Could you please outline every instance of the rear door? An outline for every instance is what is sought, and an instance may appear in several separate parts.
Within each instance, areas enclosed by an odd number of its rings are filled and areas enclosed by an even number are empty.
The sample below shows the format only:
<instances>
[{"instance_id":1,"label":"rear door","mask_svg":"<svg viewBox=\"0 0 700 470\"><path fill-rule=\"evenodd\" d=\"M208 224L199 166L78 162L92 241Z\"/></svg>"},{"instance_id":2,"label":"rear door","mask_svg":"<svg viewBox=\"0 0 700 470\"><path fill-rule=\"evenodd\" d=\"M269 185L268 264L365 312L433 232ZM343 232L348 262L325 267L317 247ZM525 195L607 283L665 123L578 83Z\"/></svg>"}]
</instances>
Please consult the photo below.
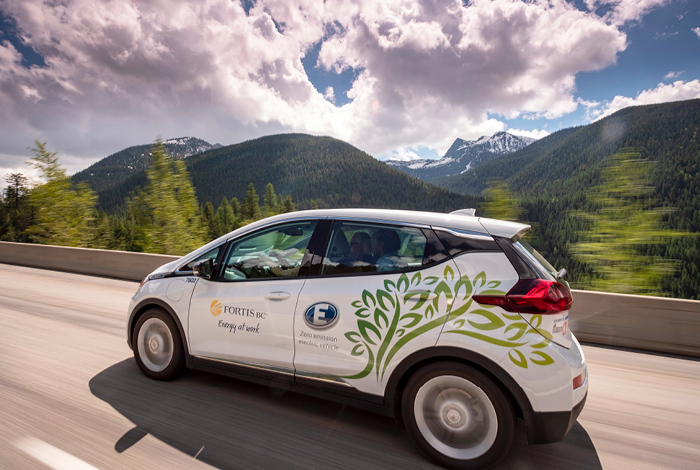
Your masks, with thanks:
<instances>
[{"instance_id":1,"label":"rear door","mask_svg":"<svg viewBox=\"0 0 700 470\"><path fill-rule=\"evenodd\" d=\"M295 365L297 381L307 380L333 382L340 386L352 386L364 392L380 395L395 365L412 352L421 348L434 346L448 313L452 300L452 290L457 270L435 235L428 227L353 220L335 220L329 234L324 255L314 266L300 294L295 316Z\"/></svg>"}]
</instances>

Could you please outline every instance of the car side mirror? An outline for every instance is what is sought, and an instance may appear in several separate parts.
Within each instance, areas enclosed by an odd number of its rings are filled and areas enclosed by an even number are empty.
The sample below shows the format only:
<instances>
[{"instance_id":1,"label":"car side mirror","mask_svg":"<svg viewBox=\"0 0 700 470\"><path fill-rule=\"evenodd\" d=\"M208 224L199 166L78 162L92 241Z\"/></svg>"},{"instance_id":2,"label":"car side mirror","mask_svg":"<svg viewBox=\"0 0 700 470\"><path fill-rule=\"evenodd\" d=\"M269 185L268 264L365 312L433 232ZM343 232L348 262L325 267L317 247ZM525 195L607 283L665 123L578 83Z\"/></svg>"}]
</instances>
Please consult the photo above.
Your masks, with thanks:
<instances>
[{"instance_id":1,"label":"car side mirror","mask_svg":"<svg viewBox=\"0 0 700 470\"><path fill-rule=\"evenodd\" d=\"M193 274L198 277L205 278L203 279L211 280L214 269L214 263L212 259L207 259L198 263L193 266Z\"/></svg>"}]
</instances>

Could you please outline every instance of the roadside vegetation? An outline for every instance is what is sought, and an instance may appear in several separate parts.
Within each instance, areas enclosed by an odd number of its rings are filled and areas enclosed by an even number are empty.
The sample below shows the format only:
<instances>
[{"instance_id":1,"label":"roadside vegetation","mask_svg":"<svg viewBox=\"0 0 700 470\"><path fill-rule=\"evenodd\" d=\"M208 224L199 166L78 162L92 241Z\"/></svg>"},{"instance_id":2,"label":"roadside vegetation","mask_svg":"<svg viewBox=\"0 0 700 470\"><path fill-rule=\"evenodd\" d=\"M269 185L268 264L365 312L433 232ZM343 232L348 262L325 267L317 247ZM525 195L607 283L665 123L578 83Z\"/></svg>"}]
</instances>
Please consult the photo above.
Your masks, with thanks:
<instances>
[{"instance_id":1,"label":"roadside vegetation","mask_svg":"<svg viewBox=\"0 0 700 470\"><path fill-rule=\"evenodd\" d=\"M56 152L48 152L46 142L35 141L34 156L26 163L39 171L41 182L33 185L23 173L12 173L4 176L8 185L0 198L0 241L49 244L64 246L182 255L237 228L268 216L296 210L291 196L279 197L271 183L266 186L262 205L252 182L241 203L235 196L230 202L224 197L216 209L209 202L200 208L191 179L183 161L170 156L159 138L152 148L151 164L147 170L147 181L143 188L136 188L125 200L124 209L111 215L98 208L98 197L86 182L72 182L61 165Z\"/></svg>"}]
</instances>

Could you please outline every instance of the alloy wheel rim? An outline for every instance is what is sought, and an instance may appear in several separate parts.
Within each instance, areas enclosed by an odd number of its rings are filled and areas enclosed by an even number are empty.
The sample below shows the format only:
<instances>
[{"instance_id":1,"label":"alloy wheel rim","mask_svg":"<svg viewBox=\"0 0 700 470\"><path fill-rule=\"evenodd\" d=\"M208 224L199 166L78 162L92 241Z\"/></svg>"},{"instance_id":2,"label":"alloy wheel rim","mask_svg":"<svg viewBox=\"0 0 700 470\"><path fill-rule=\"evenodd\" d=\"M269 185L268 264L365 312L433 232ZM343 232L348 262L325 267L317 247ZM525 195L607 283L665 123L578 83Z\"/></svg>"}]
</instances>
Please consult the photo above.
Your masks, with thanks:
<instances>
[{"instance_id":1,"label":"alloy wheel rim","mask_svg":"<svg viewBox=\"0 0 700 470\"><path fill-rule=\"evenodd\" d=\"M139 331L137 342L140 358L144 365L152 372L160 372L167 368L172 359L174 350L172 335L169 328L161 319L155 318L150 318L144 322Z\"/></svg>"},{"instance_id":2,"label":"alloy wheel rim","mask_svg":"<svg viewBox=\"0 0 700 470\"><path fill-rule=\"evenodd\" d=\"M478 458L487 452L495 442L498 430L498 421L495 409L491 401L483 390L472 382L464 378L456 376L438 376L429 380L419 389L414 402L414 411L417 427L427 442L436 450L444 455L455 459L468 460Z\"/></svg>"}]
</instances>

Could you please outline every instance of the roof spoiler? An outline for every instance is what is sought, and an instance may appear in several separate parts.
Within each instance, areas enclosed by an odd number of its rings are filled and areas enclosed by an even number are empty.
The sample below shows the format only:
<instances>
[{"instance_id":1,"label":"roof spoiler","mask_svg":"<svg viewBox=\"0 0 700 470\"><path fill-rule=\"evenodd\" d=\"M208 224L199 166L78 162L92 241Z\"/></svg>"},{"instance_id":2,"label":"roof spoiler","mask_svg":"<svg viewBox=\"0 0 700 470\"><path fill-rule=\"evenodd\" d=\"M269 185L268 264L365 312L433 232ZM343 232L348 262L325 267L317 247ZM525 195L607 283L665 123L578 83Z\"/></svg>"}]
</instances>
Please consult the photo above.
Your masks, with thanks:
<instances>
[{"instance_id":1,"label":"roof spoiler","mask_svg":"<svg viewBox=\"0 0 700 470\"><path fill-rule=\"evenodd\" d=\"M474 208L465 208L467 209L462 209L454 211L449 213L449 215L462 215L466 216L475 217L476 209Z\"/></svg>"},{"instance_id":2,"label":"roof spoiler","mask_svg":"<svg viewBox=\"0 0 700 470\"><path fill-rule=\"evenodd\" d=\"M531 229L530 225L519 223L486 218L479 218L479 221L484 228L490 235L507 238L514 242L518 240Z\"/></svg>"}]
</instances>

